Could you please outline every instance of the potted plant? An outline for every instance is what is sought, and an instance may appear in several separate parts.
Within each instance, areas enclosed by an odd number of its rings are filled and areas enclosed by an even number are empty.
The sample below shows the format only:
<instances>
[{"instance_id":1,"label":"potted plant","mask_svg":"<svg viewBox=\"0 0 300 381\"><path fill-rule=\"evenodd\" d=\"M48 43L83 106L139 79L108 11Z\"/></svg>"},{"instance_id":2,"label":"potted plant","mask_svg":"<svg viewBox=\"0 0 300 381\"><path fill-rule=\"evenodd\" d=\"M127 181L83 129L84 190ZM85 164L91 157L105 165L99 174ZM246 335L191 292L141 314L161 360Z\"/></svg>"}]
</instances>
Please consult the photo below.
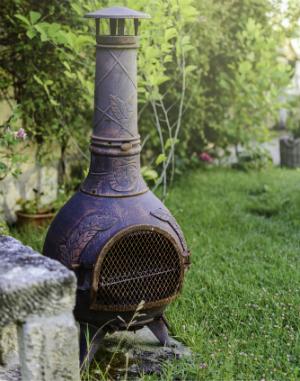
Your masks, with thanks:
<instances>
[{"instance_id":1,"label":"potted plant","mask_svg":"<svg viewBox=\"0 0 300 381\"><path fill-rule=\"evenodd\" d=\"M54 217L56 212L65 201L65 197L64 192L59 192L57 199L50 203L46 204L42 203L42 197L44 193L37 190L38 189L33 189L35 196L33 199L29 200L20 199L17 203L20 205L20 209L16 213L18 226L23 226L27 224L32 224L38 226L50 223Z\"/></svg>"},{"instance_id":2,"label":"potted plant","mask_svg":"<svg viewBox=\"0 0 300 381\"><path fill-rule=\"evenodd\" d=\"M281 166L285 166L291 168L295 168L300 167L300 107L295 103L293 103L289 113L289 116L287 122L287 128L290 133L288 136L281 137L279 142L280 148L280 160Z\"/></svg>"}]
</instances>

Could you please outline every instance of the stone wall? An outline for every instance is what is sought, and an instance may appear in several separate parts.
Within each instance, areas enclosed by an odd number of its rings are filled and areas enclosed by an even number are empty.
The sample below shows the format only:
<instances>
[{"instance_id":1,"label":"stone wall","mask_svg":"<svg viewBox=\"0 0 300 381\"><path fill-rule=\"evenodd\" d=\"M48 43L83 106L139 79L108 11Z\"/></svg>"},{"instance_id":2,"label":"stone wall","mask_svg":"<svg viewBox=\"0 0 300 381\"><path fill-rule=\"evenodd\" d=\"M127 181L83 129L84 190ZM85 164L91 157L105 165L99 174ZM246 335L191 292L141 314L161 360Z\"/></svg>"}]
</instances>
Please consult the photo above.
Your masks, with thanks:
<instances>
[{"instance_id":1,"label":"stone wall","mask_svg":"<svg viewBox=\"0 0 300 381\"><path fill-rule=\"evenodd\" d=\"M76 282L74 274L59 263L40 255L11 237L0 236L0 381L79 381L79 364L78 331L72 312L74 306Z\"/></svg>"}]
</instances>

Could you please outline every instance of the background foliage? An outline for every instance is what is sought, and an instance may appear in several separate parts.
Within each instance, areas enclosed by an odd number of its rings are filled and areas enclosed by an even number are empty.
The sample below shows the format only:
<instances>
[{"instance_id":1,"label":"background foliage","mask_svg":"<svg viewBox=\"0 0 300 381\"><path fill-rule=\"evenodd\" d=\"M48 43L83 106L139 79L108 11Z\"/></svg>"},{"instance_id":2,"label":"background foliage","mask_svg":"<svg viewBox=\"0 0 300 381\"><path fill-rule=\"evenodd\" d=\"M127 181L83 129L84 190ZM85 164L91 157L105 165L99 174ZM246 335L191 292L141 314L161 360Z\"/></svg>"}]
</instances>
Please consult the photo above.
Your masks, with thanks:
<instances>
[{"instance_id":1,"label":"background foliage","mask_svg":"<svg viewBox=\"0 0 300 381\"><path fill-rule=\"evenodd\" d=\"M226 149L231 144L247 145L253 140L266 140L279 106L279 95L290 80L291 70L289 65L279 60L279 49L294 32L297 10L295 1L291 1L284 11L279 10L281 1L259 0L197 0L124 0L120 4L147 12L152 15L152 19L142 23L139 62L139 122L143 140L143 172L145 177L163 185L164 192L173 176L191 163L194 154L210 149L217 156L217 148ZM38 157L53 157L51 146L59 143L61 182L65 175L65 155L68 148L80 154L82 167L88 166L87 141L91 127L94 67L94 24L81 16L88 11L116 4L114 0L90 0L60 1L8 0L0 8L0 54L1 74L0 85L1 97L11 104L14 117L25 130L30 138L38 143ZM9 120L4 126L10 126Z\"/></svg>"}]
</instances>

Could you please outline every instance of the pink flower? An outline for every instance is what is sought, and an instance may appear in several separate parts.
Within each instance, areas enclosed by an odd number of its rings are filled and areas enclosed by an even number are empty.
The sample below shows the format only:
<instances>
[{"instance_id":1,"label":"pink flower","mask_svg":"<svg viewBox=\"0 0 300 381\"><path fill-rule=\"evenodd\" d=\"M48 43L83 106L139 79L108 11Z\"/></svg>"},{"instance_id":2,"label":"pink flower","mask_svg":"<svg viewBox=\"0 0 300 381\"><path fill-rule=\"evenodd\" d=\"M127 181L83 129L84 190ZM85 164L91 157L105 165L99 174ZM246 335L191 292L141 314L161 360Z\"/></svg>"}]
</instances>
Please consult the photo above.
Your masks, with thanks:
<instances>
[{"instance_id":1,"label":"pink flower","mask_svg":"<svg viewBox=\"0 0 300 381\"><path fill-rule=\"evenodd\" d=\"M25 139L27 135L24 129L22 128L21 128L16 132L15 137L20 140L24 140Z\"/></svg>"},{"instance_id":2,"label":"pink flower","mask_svg":"<svg viewBox=\"0 0 300 381\"><path fill-rule=\"evenodd\" d=\"M200 160L201 160L205 162L211 163L213 162L213 158L206 152L204 152L199 155Z\"/></svg>"}]
</instances>

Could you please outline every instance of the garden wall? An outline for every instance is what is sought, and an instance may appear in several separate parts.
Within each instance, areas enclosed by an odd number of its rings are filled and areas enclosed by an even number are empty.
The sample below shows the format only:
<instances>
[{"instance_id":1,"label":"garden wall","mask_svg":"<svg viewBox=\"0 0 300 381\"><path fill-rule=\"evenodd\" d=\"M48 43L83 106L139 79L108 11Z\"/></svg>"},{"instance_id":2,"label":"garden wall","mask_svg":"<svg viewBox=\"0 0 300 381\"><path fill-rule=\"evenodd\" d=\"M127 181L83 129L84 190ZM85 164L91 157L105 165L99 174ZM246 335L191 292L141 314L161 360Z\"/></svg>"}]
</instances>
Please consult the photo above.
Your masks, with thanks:
<instances>
[{"instance_id":1,"label":"garden wall","mask_svg":"<svg viewBox=\"0 0 300 381\"><path fill-rule=\"evenodd\" d=\"M74 306L76 282L74 274L59 263L40 255L11 237L5 236L0 236L0 381L79 381L79 367L78 330L72 312Z\"/></svg>"}]
</instances>

